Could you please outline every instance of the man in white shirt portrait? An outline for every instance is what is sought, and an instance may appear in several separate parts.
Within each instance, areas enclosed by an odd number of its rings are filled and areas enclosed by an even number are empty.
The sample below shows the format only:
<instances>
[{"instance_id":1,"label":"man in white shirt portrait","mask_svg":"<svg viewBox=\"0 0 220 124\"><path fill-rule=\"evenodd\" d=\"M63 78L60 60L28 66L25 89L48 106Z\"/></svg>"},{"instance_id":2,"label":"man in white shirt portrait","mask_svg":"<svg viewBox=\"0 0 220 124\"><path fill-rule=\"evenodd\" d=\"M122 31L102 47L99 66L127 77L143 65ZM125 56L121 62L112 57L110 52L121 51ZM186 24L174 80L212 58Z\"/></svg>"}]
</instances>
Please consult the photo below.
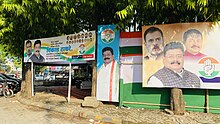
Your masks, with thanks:
<instances>
[{"instance_id":1,"label":"man in white shirt portrait","mask_svg":"<svg viewBox=\"0 0 220 124\"><path fill-rule=\"evenodd\" d=\"M30 62L30 58L32 55L32 42L29 40L27 40L25 44L26 46L26 57L24 58L24 62Z\"/></svg>"},{"instance_id":2,"label":"man in white shirt portrait","mask_svg":"<svg viewBox=\"0 0 220 124\"><path fill-rule=\"evenodd\" d=\"M118 62L114 59L114 53L112 48L110 47L106 47L102 49L102 57L104 62L102 65L99 69L97 75L97 100L106 101L118 102L119 88L119 66Z\"/></svg>"}]
</instances>

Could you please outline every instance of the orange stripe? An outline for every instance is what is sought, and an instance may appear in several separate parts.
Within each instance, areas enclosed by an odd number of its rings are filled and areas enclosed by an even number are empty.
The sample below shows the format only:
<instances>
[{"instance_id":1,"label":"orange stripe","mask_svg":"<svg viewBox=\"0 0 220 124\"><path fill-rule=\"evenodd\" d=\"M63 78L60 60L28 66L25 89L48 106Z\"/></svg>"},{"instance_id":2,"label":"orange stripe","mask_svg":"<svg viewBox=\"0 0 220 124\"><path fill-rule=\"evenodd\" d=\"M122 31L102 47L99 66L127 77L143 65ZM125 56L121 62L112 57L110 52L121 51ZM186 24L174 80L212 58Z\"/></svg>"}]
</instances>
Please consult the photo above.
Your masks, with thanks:
<instances>
[{"instance_id":1,"label":"orange stripe","mask_svg":"<svg viewBox=\"0 0 220 124\"><path fill-rule=\"evenodd\" d=\"M199 61L199 64L202 64L208 59L212 60L211 61L211 63L216 64L220 63L214 58L210 57L206 57L202 59Z\"/></svg>"},{"instance_id":2,"label":"orange stripe","mask_svg":"<svg viewBox=\"0 0 220 124\"><path fill-rule=\"evenodd\" d=\"M121 32L120 34L120 38L141 38L142 36L142 32Z\"/></svg>"},{"instance_id":3,"label":"orange stripe","mask_svg":"<svg viewBox=\"0 0 220 124\"><path fill-rule=\"evenodd\" d=\"M134 56L142 56L142 54L122 54L121 57L125 57Z\"/></svg>"},{"instance_id":4,"label":"orange stripe","mask_svg":"<svg viewBox=\"0 0 220 124\"><path fill-rule=\"evenodd\" d=\"M112 66L110 74L110 85L109 96L109 100L112 101L112 87L113 81L112 83L113 79L113 75L114 67L115 60L113 60L112 65Z\"/></svg>"}]
</instances>

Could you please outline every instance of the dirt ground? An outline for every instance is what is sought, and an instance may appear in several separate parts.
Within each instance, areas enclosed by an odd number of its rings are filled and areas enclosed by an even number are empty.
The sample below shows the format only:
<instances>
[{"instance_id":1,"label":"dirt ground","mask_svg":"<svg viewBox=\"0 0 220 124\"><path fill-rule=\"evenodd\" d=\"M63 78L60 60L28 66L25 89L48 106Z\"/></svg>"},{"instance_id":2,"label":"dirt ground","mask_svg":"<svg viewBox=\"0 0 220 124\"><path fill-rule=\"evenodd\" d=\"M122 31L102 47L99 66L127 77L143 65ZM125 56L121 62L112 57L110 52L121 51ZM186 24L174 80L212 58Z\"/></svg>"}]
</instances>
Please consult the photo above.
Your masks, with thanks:
<instances>
[{"instance_id":1,"label":"dirt ground","mask_svg":"<svg viewBox=\"0 0 220 124\"><path fill-rule=\"evenodd\" d=\"M70 115L66 115L59 113L47 110L32 106L24 105L19 102L15 97L11 98L6 98L2 96L0 98L0 122L2 124L88 124L89 122L89 120L87 119L83 119L78 117L74 117Z\"/></svg>"},{"instance_id":2,"label":"dirt ground","mask_svg":"<svg viewBox=\"0 0 220 124\"><path fill-rule=\"evenodd\" d=\"M107 116L120 118L123 120L123 124L175 124L220 124L220 114L205 113L199 112L188 112L184 115L180 116L176 115L171 115L162 110L154 110L144 109L138 108L140 109L134 108L118 107L117 105L113 105L105 104L102 105L97 108L85 108L81 107L81 103L84 101L81 99L71 98L71 102L69 103L66 102L66 98L65 97L50 93L44 92L38 92L40 93L36 93L34 97L29 100L31 102L37 101L49 104L54 104L61 107L71 107L75 112L80 111L90 111L97 114L102 115L107 115ZM81 124L81 122L78 123Z\"/></svg>"}]
</instances>

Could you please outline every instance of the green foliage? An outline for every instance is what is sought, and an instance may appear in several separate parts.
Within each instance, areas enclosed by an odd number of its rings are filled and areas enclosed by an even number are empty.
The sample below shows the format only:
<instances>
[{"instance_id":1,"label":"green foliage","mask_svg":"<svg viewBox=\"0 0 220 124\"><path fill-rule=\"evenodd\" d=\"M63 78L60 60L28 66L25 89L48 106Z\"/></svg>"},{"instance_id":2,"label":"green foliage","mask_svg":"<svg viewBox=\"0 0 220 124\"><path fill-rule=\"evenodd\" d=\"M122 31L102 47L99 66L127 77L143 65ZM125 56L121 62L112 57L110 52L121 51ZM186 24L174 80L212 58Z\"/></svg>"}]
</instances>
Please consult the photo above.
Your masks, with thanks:
<instances>
[{"instance_id":1,"label":"green foliage","mask_svg":"<svg viewBox=\"0 0 220 124\"><path fill-rule=\"evenodd\" d=\"M8 65L6 65L5 72L8 73L11 71L11 67Z\"/></svg>"},{"instance_id":2,"label":"green foliage","mask_svg":"<svg viewBox=\"0 0 220 124\"><path fill-rule=\"evenodd\" d=\"M47 66L36 65L35 67L34 65L35 73L35 74L39 74L40 72L44 72L45 69L47 69Z\"/></svg>"},{"instance_id":3,"label":"green foliage","mask_svg":"<svg viewBox=\"0 0 220 124\"><path fill-rule=\"evenodd\" d=\"M124 9L120 11L116 12L116 14L121 18L119 19L123 19L127 17L130 11L133 11L133 5L131 5L133 4L129 5Z\"/></svg>"},{"instance_id":4,"label":"green foliage","mask_svg":"<svg viewBox=\"0 0 220 124\"><path fill-rule=\"evenodd\" d=\"M57 36L74 33L84 30L96 30L98 25L111 24L117 24L121 31L137 25L139 30L141 30L141 26L145 25L160 24L186 22L195 22L196 17L198 22L214 22L220 20L220 0L125 0L121 1L115 0L0 0L0 43L5 46L3 50L11 55L18 56L21 61L23 51L24 41L28 39L36 39Z\"/></svg>"},{"instance_id":5,"label":"green foliage","mask_svg":"<svg viewBox=\"0 0 220 124\"><path fill-rule=\"evenodd\" d=\"M2 44L0 47L0 64L5 64L6 62L6 55L7 57L6 52L4 52L4 46Z\"/></svg>"},{"instance_id":6,"label":"green foliage","mask_svg":"<svg viewBox=\"0 0 220 124\"><path fill-rule=\"evenodd\" d=\"M77 70L75 70L74 74L74 78L77 78L84 79L88 77L88 67L86 66L82 66L84 65L78 67L80 68Z\"/></svg>"}]
</instances>

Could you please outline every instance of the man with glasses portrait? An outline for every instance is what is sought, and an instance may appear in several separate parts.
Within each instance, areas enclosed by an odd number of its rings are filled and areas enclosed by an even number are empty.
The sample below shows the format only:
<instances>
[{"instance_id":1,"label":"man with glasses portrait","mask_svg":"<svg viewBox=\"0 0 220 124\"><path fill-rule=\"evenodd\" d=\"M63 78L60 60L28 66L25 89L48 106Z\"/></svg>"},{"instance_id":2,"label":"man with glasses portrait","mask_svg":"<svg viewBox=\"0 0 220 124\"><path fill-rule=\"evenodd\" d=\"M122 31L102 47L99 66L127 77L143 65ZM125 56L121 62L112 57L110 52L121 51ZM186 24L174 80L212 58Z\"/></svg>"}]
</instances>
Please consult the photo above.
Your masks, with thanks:
<instances>
[{"instance_id":1,"label":"man with glasses portrait","mask_svg":"<svg viewBox=\"0 0 220 124\"><path fill-rule=\"evenodd\" d=\"M164 67L156 72L156 73L152 75L149 79L147 87L168 87L187 88L199 88L200 86L201 81L199 77L191 72L186 70L183 68L184 62L184 47L182 43L178 42L169 42L164 48L164 52L163 50L164 56L163 61Z\"/></svg>"}]
</instances>

